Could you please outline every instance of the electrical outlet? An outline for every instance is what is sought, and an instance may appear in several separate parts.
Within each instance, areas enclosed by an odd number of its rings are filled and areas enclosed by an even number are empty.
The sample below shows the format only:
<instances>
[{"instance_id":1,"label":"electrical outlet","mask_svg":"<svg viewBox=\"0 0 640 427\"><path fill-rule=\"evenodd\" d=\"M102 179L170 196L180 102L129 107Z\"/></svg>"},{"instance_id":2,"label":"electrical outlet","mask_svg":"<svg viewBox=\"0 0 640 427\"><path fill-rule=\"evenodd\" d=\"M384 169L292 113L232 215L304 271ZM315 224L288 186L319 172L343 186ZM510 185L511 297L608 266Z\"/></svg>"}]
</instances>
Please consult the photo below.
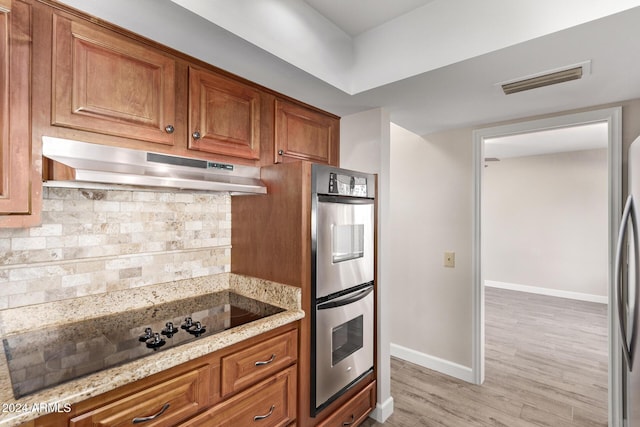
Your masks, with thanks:
<instances>
[{"instance_id":1,"label":"electrical outlet","mask_svg":"<svg viewBox=\"0 0 640 427\"><path fill-rule=\"evenodd\" d=\"M454 268L455 266L455 252L451 251L446 251L444 254L444 266L447 267Z\"/></svg>"}]
</instances>

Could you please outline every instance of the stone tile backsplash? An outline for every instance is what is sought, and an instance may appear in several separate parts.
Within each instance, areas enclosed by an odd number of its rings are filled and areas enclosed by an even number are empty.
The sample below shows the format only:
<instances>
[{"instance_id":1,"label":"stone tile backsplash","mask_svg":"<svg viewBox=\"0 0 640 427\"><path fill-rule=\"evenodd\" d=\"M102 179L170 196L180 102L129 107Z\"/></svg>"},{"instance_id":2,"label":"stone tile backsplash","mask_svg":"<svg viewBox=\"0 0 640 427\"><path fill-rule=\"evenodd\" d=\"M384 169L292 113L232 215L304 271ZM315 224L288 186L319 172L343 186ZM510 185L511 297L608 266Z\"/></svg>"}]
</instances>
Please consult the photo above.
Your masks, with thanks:
<instances>
[{"instance_id":1,"label":"stone tile backsplash","mask_svg":"<svg viewBox=\"0 0 640 427\"><path fill-rule=\"evenodd\" d=\"M97 190L45 187L43 193L43 224L37 227L22 229L0 229L0 309L90 295L182 279L222 273L230 271L231 241L231 201L228 193L202 193L123 190Z\"/></svg>"}]
</instances>

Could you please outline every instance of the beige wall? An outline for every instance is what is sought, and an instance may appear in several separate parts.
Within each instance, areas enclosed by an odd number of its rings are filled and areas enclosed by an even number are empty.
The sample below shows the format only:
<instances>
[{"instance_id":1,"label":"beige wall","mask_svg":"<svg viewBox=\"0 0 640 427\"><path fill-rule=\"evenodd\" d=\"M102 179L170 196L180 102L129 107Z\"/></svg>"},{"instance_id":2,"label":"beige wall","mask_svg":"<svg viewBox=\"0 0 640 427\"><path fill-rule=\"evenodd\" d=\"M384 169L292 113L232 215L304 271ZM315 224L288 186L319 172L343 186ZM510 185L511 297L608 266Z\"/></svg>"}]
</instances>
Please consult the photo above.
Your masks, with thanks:
<instances>
[{"instance_id":1,"label":"beige wall","mask_svg":"<svg viewBox=\"0 0 640 427\"><path fill-rule=\"evenodd\" d=\"M455 363L470 367L472 355L472 296L471 257L472 233L472 128L454 130L420 137L397 126L391 126L391 194L392 198L390 226L392 231L391 298L391 342ZM640 99L529 118L516 121L526 121L583 111L622 106L623 136L623 194L626 194L626 153L630 144L640 133ZM456 269L446 269L442 266L443 250L456 250ZM517 122L510 121L483 125L476 128L488 127Z\"/></svg>"},{"instance_id":2,"label":"beige wall","mask_svg":"<svg viewBox=\"0 0 640 427\"><path fill-rule=\"evenodd\" d=\"M393 124L391 130L391 193L392 199L390 223L391 229L391 342L423 354L466 366L471 366L471 283L472 166L471 131L455 131L423 138ZM448 268L443 266L444 251L456 251L456 268Z\"/></svg>"},{"instance_id":3,"label":"beige wall","mask_svg":"<svg viewBox=\"0 0 640 427\"><path fill-rule=\"evenodd\" d=\"M503 159L498 162L489 162L483 173L482 216L482 250L484 279L488 280L598 296L607 296L608 268L608 188L607 149L600 149Z\"/></svg>"},{"instance_id":4,"label":"beige wall","mask_svg":"<svg viewBox=\"0 0 640 427\"><path fill-rule=\"evenodd\" d=\"M0 309L97 294L182 279L211 275L229 271L231 225L229 193L203 194L180 192L157 192L114 190L90 190L59 188L45 188L43 194L43 222L41 226L23 229L0 229Z\"/></svg>"}]
</instances>

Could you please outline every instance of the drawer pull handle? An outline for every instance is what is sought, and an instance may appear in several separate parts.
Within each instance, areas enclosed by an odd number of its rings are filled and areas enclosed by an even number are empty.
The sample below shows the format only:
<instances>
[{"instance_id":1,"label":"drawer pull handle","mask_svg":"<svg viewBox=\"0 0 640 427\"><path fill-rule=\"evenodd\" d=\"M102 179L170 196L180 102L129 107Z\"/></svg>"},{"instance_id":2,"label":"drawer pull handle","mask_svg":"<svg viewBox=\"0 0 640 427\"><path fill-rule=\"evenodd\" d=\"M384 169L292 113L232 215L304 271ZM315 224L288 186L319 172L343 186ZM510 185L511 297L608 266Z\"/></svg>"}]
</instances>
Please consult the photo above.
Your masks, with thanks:
<instances>
[{"instance_id":1,"label":"drawer pull handle","mask_svg":"<svg viewBox=\"0 0 640 427\"><path fill-rule=\"evenodd\" d=\"M269 360L263 361L259 361L255 362L255 366L261 366L266 365L271 363L275 360L276 354L272 354Z\"/></svg>"},{"instance_id":2,"label":"drawer pull handle","mask_svg":"<svg viewBox=\"0 0 640 427\"><path fill-rule=\"evenodd\" d=\"M165 403L164 405L159 412L153 415L145 417L137 417L132 420L132 423L135 424L147 422L155 419L160 416L170 407L170 403Z\"/></svg>"},{"instance_id":3,"label":"drawer pull handle","mask_svg":"<svg viewBox=\"0 0 640 427\"><path fill-rule=\"evenodd\" d=\"M254 421L258 421L263 420L269 417L273 414L275 407L275 405L272 405L268 413L264 415L258 415L253 417Z\"/></svg>"},{"instance_id":4,"label":"drawer pull handle","mask_svg":"<svg viewBox=\"0 0 640 427\"><path fill-rule=\"evenodd\" d=\"M355 419L354 414L352 414L351 417L351 421L347 422L343 422L342 425L344 427L349 426L353 424Z\"/></svg>"}]
</instances>

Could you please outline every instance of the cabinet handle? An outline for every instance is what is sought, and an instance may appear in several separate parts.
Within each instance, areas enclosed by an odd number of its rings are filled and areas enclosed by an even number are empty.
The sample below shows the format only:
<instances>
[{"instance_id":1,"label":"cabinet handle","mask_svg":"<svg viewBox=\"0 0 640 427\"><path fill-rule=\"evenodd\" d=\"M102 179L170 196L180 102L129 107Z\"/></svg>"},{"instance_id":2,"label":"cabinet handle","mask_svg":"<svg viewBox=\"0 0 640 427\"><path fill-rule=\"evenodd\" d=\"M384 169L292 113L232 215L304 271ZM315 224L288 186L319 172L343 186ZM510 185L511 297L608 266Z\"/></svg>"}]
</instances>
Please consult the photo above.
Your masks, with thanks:
<instances>
[{"instance_id":1,"label":"cabinet handle","mask_svg":"<svg viewBox=\"0 0 640 427\"><path fill-rule=\"evenodd\" d=\"M351 421L347 422L343 422L342 425L344 427L349 426L353 424L355 420L354 414L352 414L351 417Z\"/></svg>"},{"instance_id":2,"label":"cabinet handle","mask_svg":"<svg viewBox=\"0 0 640 427\"><path fill-rule=\"evenodd\" d=\"M255 366L261 366L266 365L271 363L275 360L276 354L272 354L269 360L263 361L259 361L255 362Z\"/></svg>"},{"instance_id":3,"label":"cabinet handle","mask_svg":"<svg viewBox=\"0 0 640 427\"><path fill-rule=\"evenodd\" d=\"M175 129L173 125L167 125L165 128L166 133L171 134L173 133Z\"/></svg>"},{"instance_id":4,"label":"cabinet handle","mask_svg":"<svg viewBox=\"0 0 640 427\"><path fill-rule=\"evenodd\" d=\"M170 405L169 403L165 403L161 410L157 413L153 415L145 417L137 417L132 420L132 423L135 424L147 422L155 419L160 416L168 409Z\"/></svg>"},{"instance_id":5,"label":"cabinet handle","mask_svg":"<svg viewBox=\"0 0 640 427\"><path fill-rule=\"evenodd\" d=\"M201 138L201 135L199 131L194 131L192 134L193 139L198 140Z\"/></svg>"},{"instance_id":6,"label":"cabinet handle","mask_svg":"<svg viewBox=\"0 0 640 427\"><path fill-rule=\"evenodd\" d=\"M275 405L272 405L268 413L264 415L258 415L253 417L254 421L258 421L263 420L269 417L273 414L275 407Z\"/></svg>"},{"instance_id":7,"label":"cabinet handle","mask_svg":"<svg viewBox=\"0 0 640 427\"><path fill-rule=\"evenodd\" d=\"M284 153L284 151L282 150L278 150L278 155L283 155Z\"/></svg>"}]
</instances>

